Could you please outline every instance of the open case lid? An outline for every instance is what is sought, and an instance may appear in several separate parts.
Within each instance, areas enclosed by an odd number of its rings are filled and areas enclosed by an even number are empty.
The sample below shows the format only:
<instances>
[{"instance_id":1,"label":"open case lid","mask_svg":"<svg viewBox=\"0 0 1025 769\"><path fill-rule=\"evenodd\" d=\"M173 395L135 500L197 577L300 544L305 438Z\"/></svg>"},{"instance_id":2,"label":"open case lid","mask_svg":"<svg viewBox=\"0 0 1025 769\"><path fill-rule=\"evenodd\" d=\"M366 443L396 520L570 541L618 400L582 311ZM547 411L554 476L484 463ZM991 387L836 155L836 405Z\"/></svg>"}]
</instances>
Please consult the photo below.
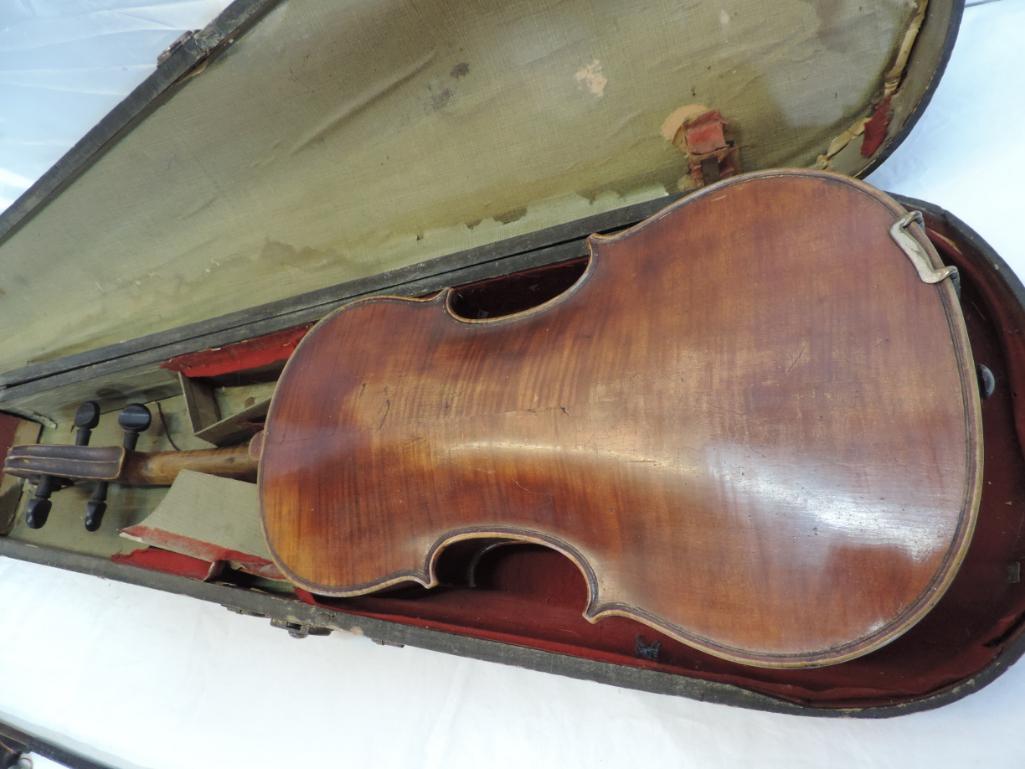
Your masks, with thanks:
<instances>
[{"instance_id":1,"label":"open case lid","mask_svg":"<svg viewBox=\"0 0 1025 769\"><path fill-rule=\"evenodd\" d=\"M722 113L745 170L782 166L816 166L862 176L891 151L924 108L952 46L962 7L960 0L854 0L709 3L535 2L467 4L438 0L413 5L385 0L238 0L208 27L173 46L155 72L0 218L0 326L8 330L0 355L0 386L7 388L143 349L157 340L187 340L246 318L270 317L274 304L327 287L401 269L640 202L660 201L694 186L677 132L683 121L709 109Z\"/></svg>"}]
</instances>

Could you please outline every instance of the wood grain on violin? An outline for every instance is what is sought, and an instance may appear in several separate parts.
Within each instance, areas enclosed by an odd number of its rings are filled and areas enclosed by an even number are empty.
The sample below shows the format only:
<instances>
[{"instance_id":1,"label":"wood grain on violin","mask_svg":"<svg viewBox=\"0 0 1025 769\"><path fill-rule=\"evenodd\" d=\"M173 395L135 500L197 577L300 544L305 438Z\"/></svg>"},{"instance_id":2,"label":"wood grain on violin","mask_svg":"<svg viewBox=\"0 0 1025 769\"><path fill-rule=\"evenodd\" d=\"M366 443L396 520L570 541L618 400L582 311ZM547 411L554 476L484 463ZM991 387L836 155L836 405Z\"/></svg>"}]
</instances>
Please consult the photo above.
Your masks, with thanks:
<instances>
[{"instance_id":1,"label":"wood grain on violin","mask_svg":"<svg viewBox=\"0 0 1025 769\"><path fill-rule=\"evenodd\" d=\"M453 316L446 292L428 300L377 297L348 305L321 321L298 346L276 388L264 437L259 486L265 531L279 568L294 582L318 594L350 597L405 582L434 585L433 565L441 549L458 540L503 538L546 544L577 564L589 587L588 619L626 615L716 656L764 667L828 665L869 652L905 631L931 608L953 578L971 537L981 492L981 421L974 367L952 281L926 284L889 232L904 209L866 185L815 171L749 174L709 187L621 234L591 239L592 262L574 287L531 311L476 322ZM938 267L939 259L917 225L909 230Z\"/></svg>"}]
</instances>

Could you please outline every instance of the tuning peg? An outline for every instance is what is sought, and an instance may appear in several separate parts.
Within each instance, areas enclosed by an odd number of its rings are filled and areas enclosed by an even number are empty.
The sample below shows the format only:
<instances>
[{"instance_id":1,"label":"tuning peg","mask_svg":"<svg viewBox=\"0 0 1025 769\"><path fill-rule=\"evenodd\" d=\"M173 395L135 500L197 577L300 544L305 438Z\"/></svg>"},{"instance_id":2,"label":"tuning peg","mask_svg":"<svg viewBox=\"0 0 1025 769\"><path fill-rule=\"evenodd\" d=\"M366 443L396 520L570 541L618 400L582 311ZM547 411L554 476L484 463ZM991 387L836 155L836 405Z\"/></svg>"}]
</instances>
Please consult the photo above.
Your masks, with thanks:
<instances>
[{"instance_id":1,"label":"tuning peg","mask_svg":"<svg viewBox=\"0 0 1025 769\"><path fill-rule=\"evenodd\" d=\"M134 450L140 433L148 429L152 422L152 416L148 408L141 404L130 404L123 409L118 417L118 423L124 432L123 441L124 448L128 450Z\"/></svg>"},{"instance_id":2,"label":"tuning peg","mask_svg":"<svg viewBox=\"0 0 1025 769\"><path fill-rule=\"evenodd\" d=\"M79 406L74 417L74 424L76 428L75 445L80 446L84 446L88 445L92 430L98 426L100 418L100 408L98 403L94 401L86 401Z\"/></svg>"},{"instance_id":3,"label":"tuning peg","mask_svg":"<svg viewBox=\"0 0 1025 769\"><path fill-rule=\"evenodd\" d=\"M52 508L52 503L49 496L57 487L56 479L51 476L40 476L35 493L26 506L25 517L26 524L29 528L38 529L45 524Z\"/></svg>"},{"instance_id":4,"label":"tuning peg","mask_svg":"<svg viewBox=\"0 0 1025 769\"><path fill-rule=\"evenodd\" d=\"M86 530L90 532L94 532L98 530L102 522L102 519L107 507L106 500L108 489L108 482L104 481L99 481L94 488L89 500L86 505L86 510L84 518L84 525Z\"/></svg>"}]
</instances>

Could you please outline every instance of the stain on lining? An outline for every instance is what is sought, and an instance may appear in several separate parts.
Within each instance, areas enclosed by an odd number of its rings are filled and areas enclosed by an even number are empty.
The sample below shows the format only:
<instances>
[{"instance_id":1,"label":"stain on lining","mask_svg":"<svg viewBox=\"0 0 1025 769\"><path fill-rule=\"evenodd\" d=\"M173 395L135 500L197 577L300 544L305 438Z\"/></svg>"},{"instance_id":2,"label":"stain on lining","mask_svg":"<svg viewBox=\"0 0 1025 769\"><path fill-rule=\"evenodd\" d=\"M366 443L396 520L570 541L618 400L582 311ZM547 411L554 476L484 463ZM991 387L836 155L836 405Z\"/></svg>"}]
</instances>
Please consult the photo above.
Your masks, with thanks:
<instances>
[{"instance_id":1,"label":"stain on lining","mask_svg":"<svg viewBox=\"0 0 1025 769\"><path fill-rule=\"evenodd\" d=\"M608 78L604 75L601 62L597 59L593 59L590 63L581 68L575 73L574 78L579 85L594 96L600 98L604 96L604 92L608 82Z\"/></svg>"}]
</instances>

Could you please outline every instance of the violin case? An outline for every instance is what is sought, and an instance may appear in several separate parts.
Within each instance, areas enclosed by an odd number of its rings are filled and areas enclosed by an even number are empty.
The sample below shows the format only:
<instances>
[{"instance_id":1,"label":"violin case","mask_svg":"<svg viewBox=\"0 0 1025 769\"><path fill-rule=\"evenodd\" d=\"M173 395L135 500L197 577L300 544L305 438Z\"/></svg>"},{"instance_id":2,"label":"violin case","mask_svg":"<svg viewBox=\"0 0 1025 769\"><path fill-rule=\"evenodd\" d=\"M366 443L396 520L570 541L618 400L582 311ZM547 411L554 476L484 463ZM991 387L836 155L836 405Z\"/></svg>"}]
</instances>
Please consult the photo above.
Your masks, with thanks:
<instances>
[{"instance_id":1,"label":"violin case","mask_svg":"<svg viewBox=\"0 0 1025 769\"><path fill-rule=\"evenodd\" d=\"M205 29L185 35L161 56L157 69L0 218L0 323L6 331L0 354L0 453L16 443L71 443L73 414L82 401L96 400L104 413L90 445L117 445L116 412L131 402L148 403L156 418L138 446L146 450L202 448L246 439L259 429L277 375L312 323L348 300L376 294L422 296L450 286L461 315L485 319L530 307L567 289L585 268L587 235L620 230L720 176L775 167L815 167L860 178L894 150L925 109L956 39L961 0L739 3L567 2L460 3L442 0L413 4L379 0L237 0ZM1025 602L1019 567L1025 550L1025 414L1017 395L1025 377L1025 290L996 253L954 215L923 201L898 198L906 208L923 212L928 235L945 261L960 269L962 303L973 353L996 383L983 405L984 487L975 536L956 578L937 606L904 636L861 658L814 670L761 669L711 657L623 617L585 622L586 587L578 570L559 553L534 545L501 546L470 554L454 546L441 559L442 588L408 588L359 598L329 599L291 588L259 553L259 510L251 483L199 478L167 488L110 487L106 515L95 533L81 525L88 489L72 486L55 493L49 523L30 530L22 518L31 487L7 476L0 486L0 555L186 595L269 620L297 637L347 630L386 645L410 645L622 686L771 711L819 715L890 716L944 705L985 686L1023 653ZM638 312L656 311L636 296Z\"/></svg>"}]
</instances>

